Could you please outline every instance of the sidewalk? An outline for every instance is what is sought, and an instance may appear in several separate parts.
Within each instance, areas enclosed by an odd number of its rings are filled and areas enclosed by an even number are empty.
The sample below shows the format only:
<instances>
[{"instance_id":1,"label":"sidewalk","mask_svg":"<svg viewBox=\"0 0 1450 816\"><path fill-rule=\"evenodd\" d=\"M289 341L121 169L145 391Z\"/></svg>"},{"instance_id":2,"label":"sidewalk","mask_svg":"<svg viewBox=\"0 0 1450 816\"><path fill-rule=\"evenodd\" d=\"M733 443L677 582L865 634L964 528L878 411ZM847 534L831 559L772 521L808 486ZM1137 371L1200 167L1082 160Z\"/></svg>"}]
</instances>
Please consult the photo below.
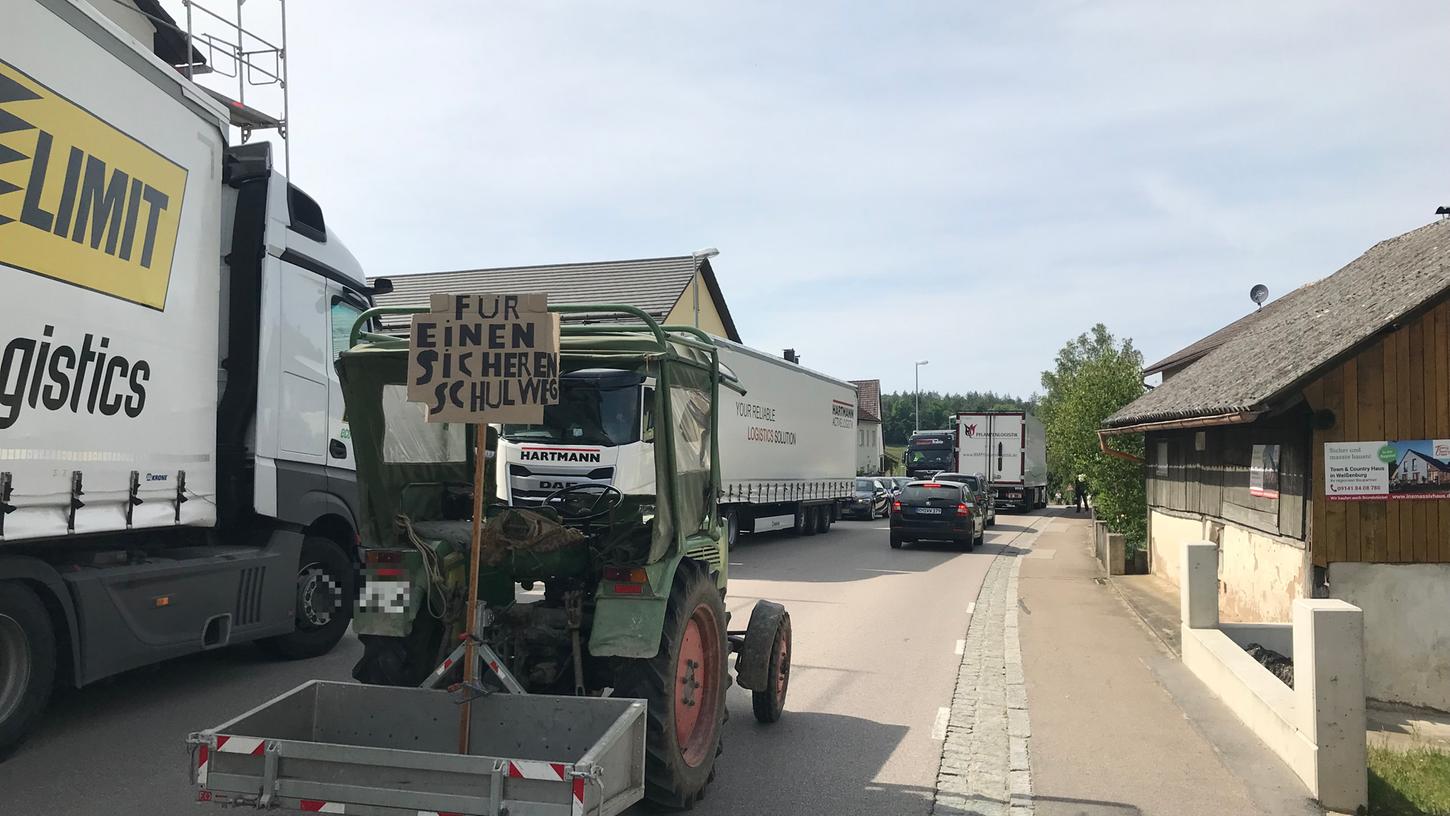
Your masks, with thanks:
<instances>
[{"instance_id":1,"label":"sidewalk","mask_svg":"<svg viewBox=\"0 0 1450 816\"><path fill-rule=\"evenodd\" d=\"M1431 710L1369 700L1367 704L1368 741L1371 746L1381 746L1402 751L1420 747L1431 747L1450 751L1450 714ZM1113 576L1112 585L1145 625L1176 655L1180 654L1179 601L1177 588L1155 575Z\"/></svg>"},{"instance_id":2,"label":"sidewalk","mask_svg":"<svg viewBox=\"0 0 1450 816\"><path fill-rule=\"evenodd\" d=\"M1304 816L1321 813L1297 778L1192 675L1165 646L1164 639L1176 633L1176 614L1171 628L1161 621L1144 625L1102 576L1091 553L1089 521L1058 510L1022 561L1017 600L1022 662L1031 721L1031 778L1033 807L1039 816L1127 816L1131 814Z\"/></svg>"}]
</instances>

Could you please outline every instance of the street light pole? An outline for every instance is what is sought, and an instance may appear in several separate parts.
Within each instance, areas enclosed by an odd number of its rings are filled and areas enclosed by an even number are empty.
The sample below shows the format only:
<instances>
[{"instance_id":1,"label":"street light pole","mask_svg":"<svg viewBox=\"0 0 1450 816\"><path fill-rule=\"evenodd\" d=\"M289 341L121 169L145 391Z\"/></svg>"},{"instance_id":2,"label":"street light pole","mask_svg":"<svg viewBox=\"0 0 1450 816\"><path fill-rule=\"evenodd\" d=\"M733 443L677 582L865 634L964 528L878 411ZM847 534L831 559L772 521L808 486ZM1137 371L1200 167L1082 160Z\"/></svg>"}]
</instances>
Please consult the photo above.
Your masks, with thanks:
<instances>
[{"instance_id":1,"label":"street light pole","mask_svg":"<svg viewBox=\"0 0 1450 816\"><path fill-rule=\"evenodd\" d=\"M919 370L921 366L929 363L929 360L915 361L915 373L916 377L915 390L915 413L914 432L920 432L920 422L919 399L920 395L919 380Z\"/></svg>"}]
</instances>

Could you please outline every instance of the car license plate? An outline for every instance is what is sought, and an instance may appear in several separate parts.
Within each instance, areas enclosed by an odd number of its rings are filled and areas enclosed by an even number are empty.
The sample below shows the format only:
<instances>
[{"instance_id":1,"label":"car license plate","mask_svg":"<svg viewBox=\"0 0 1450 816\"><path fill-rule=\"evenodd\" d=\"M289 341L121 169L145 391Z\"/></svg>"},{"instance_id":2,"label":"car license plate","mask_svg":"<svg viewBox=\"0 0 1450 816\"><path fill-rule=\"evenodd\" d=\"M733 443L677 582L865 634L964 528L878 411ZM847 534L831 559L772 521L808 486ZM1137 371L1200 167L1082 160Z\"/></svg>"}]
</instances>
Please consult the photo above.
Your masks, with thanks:
<instances>
[{"instance_id":1,"label":"car license plate","mask_svg":"<svg viewBox=\"0 0 1450 816\"><path fill-rule=\"evenodd\" d=\"M917 508L916 512L919 514L927 514L938 515L942 512L940 508L926 507Z\"/></svg>"}]
</instances>

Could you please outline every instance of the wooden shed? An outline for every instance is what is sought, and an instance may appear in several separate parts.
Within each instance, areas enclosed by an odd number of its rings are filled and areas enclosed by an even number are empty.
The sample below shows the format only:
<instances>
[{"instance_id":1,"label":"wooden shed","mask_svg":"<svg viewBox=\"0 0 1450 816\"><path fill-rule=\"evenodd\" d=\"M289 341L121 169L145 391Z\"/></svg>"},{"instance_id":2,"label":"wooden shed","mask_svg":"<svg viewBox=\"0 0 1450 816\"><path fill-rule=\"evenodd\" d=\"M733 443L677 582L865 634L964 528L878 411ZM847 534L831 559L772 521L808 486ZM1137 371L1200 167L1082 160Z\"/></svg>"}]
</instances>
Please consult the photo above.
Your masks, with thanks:
<instances>
[{"instance_id":1,"label":"wooden shed","mask_svg":"<svg viewBox=\"0 0 1450 816\"><path fill-rule=\"evenodd\" d=\"M1149 368L1164 375L1162 384L1109 418L1101 431L1105 445L1119 434L1144 433L1151 570L1176 584L1178 547L1183 540L1210 540L1220 544L1220 605L1226 621L1286 620L1294 597L1340 597L1365 608L1371 696L1450 709L1450 660L1444 659L1443 644L1450 643L1450 221L1439 221L1376 245L1330 277L1307 284Z\"/></svg>"}]
</instances>

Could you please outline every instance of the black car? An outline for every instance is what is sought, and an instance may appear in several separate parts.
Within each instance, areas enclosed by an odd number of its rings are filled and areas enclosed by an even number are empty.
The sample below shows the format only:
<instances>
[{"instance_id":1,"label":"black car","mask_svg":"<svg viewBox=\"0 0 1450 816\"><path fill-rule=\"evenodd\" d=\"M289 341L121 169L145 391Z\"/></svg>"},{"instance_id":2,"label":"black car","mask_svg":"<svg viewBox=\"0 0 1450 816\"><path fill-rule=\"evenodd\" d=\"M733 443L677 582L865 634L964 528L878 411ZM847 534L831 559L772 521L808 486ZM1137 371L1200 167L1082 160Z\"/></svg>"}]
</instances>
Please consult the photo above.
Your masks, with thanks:
<instances>
[{"instance_id":1,"label":"black car","mask_svg":"<svg viewBox=\"0 0 1450 816\"><path fill-rule=\"evenodd\" d=\"M970 549L982 543L985 532L985 517L968 488L958 482L914 481L907 485L892 506L890 517L890 547L899 549L903 544L923 540L951 541Z\"/></svg>"},{"instance_id":2,"label":"black car","mask_svg":"<svg viewBox=\"0 0 1450 816\"><path fill-rule=\"evenodd\" d=\"M965 486L983 514L985 527L992 527L996 521L995 496L990 488L984 475L980 473L973 474L949 472L941 472L931 477L932 481L957 483Z\"/></svg>"},{"instance_id":3,"label":"black car","mask_svg":"<svg viewBox=\"0 0 1450 816\"><path fill-rule=\"evenodd\" d=\"M880 479L868 477L858 477L855 481L855 489L852 497L847 503L843 511L843 516L867 519L874 519L885 516L889 513L892 496Z\"/></svg>"}]
</instances>

